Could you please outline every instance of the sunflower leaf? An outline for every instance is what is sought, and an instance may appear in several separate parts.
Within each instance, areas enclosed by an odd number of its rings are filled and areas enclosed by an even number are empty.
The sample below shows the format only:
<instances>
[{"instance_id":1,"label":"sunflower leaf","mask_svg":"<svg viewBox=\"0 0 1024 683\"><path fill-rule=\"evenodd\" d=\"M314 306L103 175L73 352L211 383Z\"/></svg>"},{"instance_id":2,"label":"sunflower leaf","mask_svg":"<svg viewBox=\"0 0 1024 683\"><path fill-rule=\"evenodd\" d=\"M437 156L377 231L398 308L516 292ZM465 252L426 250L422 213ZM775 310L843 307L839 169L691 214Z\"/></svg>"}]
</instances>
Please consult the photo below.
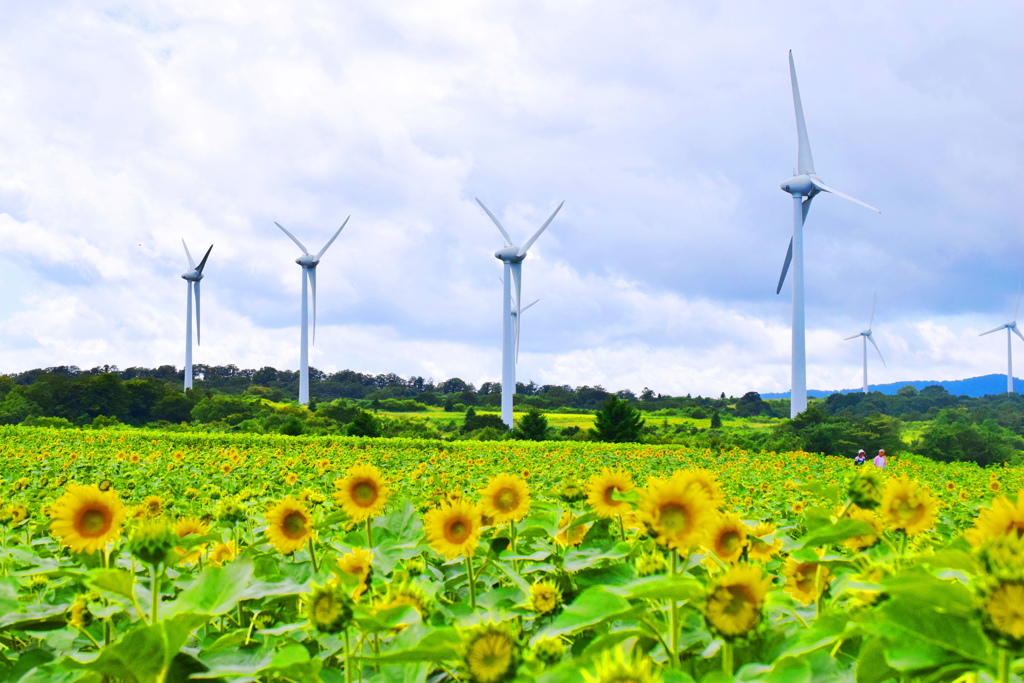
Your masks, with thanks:
<instances>
[{"instance_id":1,"label":"sunflower leaf","mask_svg":"<svg viewBox=\"0 0 1024 683\"><path fill-rule=\"evenodd\" d=\"M855 536L872 535L879 534L870 524L862 520L851 519L847 518L834 523L830 523L819 526L805 536L801 548L810 548L839 543Z\"/></svg>"},{"instance_id":2,"label":"sunflower leaf","mask_svg":"<svg viewBox=\"0 0 1024 683\"><path fill-rule=\"evenodd\" d=\"M196 583L180 594L175 601L170 604L166 612L167 616L189 613L211 616L223 614L231 610L245 596L245 590L253 576L253 562L248 556L242 556L223 567L209 567L205 568Z\"/></svg>"},{"instance_id":3,"label":"sunflower leaf","mask_svg":"<svg viewBox=\"0 0 1024 683\"><path fill-rule=\"evenodd\" d=\"M133 575L126 571L119 569L107 569L96 573L91 579L87 581L87 585L102 591L116 594L127 598L132 599L135 582Z\"/></svg>"}]
</instances>

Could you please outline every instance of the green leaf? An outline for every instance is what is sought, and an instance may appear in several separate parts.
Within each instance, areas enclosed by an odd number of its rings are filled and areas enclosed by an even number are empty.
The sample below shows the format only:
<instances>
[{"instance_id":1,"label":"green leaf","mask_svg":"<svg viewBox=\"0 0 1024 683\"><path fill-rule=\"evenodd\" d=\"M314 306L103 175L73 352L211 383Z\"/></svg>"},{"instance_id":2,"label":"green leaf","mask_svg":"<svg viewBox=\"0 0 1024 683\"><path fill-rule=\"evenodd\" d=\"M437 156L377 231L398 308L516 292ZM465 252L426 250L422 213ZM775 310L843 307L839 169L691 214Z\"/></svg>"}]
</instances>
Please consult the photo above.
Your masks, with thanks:
<instances>
[{"instance_id":1,"label":"green leaf","mask_svg":"<svg viewBox=\"0 0 1024 683\"><path fill-rule=\"evenodd\" d=\"M875 535L879 533L866 521L845 518L835 523L822 524L803 538L802 548L811 548L840 543L855 536L866 535Z\"/></svg>"},{"instance_id":2,"label":"green leaf","mask_svg":"<svg viewBox=\"0 0 1024 683\"><path fill-rule=\"evenodd\" d=\"M378 663L419 662L436 662L458 658L458 652L461 642L456 630L451 627L429 628L422 624L414 623L400 633L395 639L389 651L378 656L364 659Z\"/></svg>"},{"instance_id":3,"label":"green leaf","mask_svg":"<svg viewBox=\"0 0 1024 683\"><path fill-rule=\"evenodd\" d=\"M879 637L872 637L863 644L856 665L856 683L881 683L899 678L899 672L890 667L885 657L885 641Z\"/></svg>"},{"instance_id":4,"label":"green leaf","mask_svg":"<svg viewBox=\"0 0 1024 683\"><path fill-rule=\"evenodd\" d=\"M133 593L135 582L134 576L130 573L121 569L114 568L99 571L90 579L86 583L90 586L100 591L104 592L113 593L129 599L133 599Z\"/></svg>"},{"instance_id":5,"label":"green leaf","mask_svg":"<svg viewBox=\"0 0 1024 683\"><path fill-rule=\"evenodd\" d=\"M67 624L65 614L69 606L64 604L56 605L27 605L22 612L13 612L0 616L0 628L7 630L47 630L55 628L62 628Z\"/></svg>"},{"instance_id":6,"label":"green leaf","mask_svg":"<svg viewBox=\"0 0 1024 683\"><path fill-rule=\"evenodd\" d=\"M223 614L233 609L245 594L245 590L253 575L253 562L248 556L241 556L224 567L207 567L192 586L180 594L175 601L171 603L165 613L168 616L186 613L193 613L213 616Z\"/></svg>"},{"instance_id":7,"label":"green leaf","mask_svg":"<svg viewBox=\"0 0 1024 683\"><path fill-rule=\"evenodd\" d=\"M628 555L628 549L624 548L620 550L604 551L598 548L589 548L580 550L574 549L567 552L565 556L563 566L566 571L573 572L596 566L607 560L620 560Z\"/></svg>"},{"instance_id":8,"label":"green leaf","mask_svg":"<svg viewBox=\"0 0 1024 683\"><path fill-rule=\"evenodd\" d=\"M703 595L705 591L702 583L697 579L687 576L658 575L639 579L622 586L607 586L609 591L630 599L690 601Z\"/></svg>"},{"instance_id":9,"label":"green leaf","mask_svg":"<svg viewBox=\"0 0 1024 683\"><path fill-rule=\"evenodd\" d=\"M541 638L552 638L577 632L604 622L622 618L635 609L628 600L610 591L604 586L595 586L584 591L556 617L552 623L542 631ZM638 614L646 610L645 605L637 605L635 610Z\"/></svg>"},{"instance_id":10,"label":"green leaf","mask_svg":"<svg viewBox=\"0 0 1024 683\"><path fill-rule=\"evenodd\" d=\"M299 643L289 643L278 649L274 648L272 644L248 648L230 649L207 655L201 655L201 661L209 667L207 671L193 674L192 679L203 679L229 677L264 677L269 678L275 675L291 680L308 681L315 681L322 664L319 660L311 659L308 651Z\"/></svg>"}]
</instances>

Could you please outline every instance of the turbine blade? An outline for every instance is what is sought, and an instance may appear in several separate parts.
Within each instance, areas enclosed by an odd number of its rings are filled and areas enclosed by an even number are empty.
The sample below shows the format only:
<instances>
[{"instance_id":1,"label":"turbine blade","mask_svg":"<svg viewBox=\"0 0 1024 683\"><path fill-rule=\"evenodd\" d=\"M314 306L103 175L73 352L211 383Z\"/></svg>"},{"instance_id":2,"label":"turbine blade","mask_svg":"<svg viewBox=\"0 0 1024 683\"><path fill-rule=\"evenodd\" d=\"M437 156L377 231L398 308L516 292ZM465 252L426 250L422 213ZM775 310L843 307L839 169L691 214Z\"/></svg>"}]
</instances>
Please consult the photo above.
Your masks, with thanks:
<instances>
[{"instance_id":1,"label":"turbine blade","mask_svg":"<svg viewBox=\"0 0 1024 683\"><path fill-rule=\"evenodd\" d=\"M802 217L802 222L805 223L811 204L812 199L813 201L813 196L809 196L801 203Z\"/></svg>"},{"instance_id":2,"label":"turbine blade","mask_svg":"<svg viewBox=\"0 0 1024 683\"><path fill-rule=\"evenodd\" d=\"M311 345L315 345L316 320L317 316L316 312L317 308L316 301L316 267L304 267L305 270L309 279L312 301L312 320L313 324L312 329L312 338Z\"/></svg>"},{"instance_id":3,"label":"turbine blade","mask_svg":"<svg viewBox=\"0 0 1024 683\"><path fill-rule=\"evenodd\" d=\"M200 281L196 280L194 283L194 287L193 291L194 295L196 312L196 332L197 346L200 345L201 332L200 334L201 327L200 322L201 318L200 313Z\"/></svg>"},{"instance_id":4,"label":"turbine blade","mask_svg":"<svg viewBox=\"0 0 1024 683\"><path fill-rule=\"evenodd\" d=\"M517 311L515 317L514 330L515 352L515 362L518 362L519 351L520 329L520 311Z\"/></svg>"},{"instance_id":5,"label":"turbine blade","mask_svg":"<svg viewBox=\"0 0 1024 683\"><path fill-rule=\"evenodd\" d=\"M195 269L197 273L201 274L205 266L207 260L212 250L213 245L211 245L208 250L199 264Z\"/></svg>"},{"instance_id":6,"label":"turbine blade","mask_svg":"<svg viewBox=\"0 0 1024 683\"><path fill-rule=\"evenodd\" d=\"M793 240L791 236L788 250L784 262L776 293L779 294L785 280L793 255Z\"/></svg>"},{"instance_id":7,"label":"turbine blade","mask_svg":"<svg viewBox=\"0 0 1024 683\"><path fill-rule=\"evenodd\" d=\"M1013 332L1015 334L1023 340L1024 340L1024 335L1020 332L1016 326L1014 326L1010 328Z\"/></svg>"},{"instance_id":8,"label":"turbine blade","mask_svg":"<svg viewBox=\"0 0 1024 683\"><path fill-rule=\"evenodd\" d=\"M539 302L539 298L526 306L519 309L518 308L519 315L520 315L534 305Z\"/></svg>"},{"instance_id":9,"label":"turbine blade","mask_svg":"<svg viewBox=\"0 0 1024 683\"><path fill-rule=\"evenodd\" d=\"M521 298L521 262L511 264L511 271L513 279L513 283L515 292L515 308L518 312L520 306Z\"/></svg>"},{"instance_id":10,"label":"turbine blade","mask_svg":"<svg viewBox=\"0 0 1024 683\"><path fill-rule=\"evenodd\" d=\"M877 300L877 294L875 294L873 300L872 310L871 315L869 321L868 331L872 330L874 311L875 313L875 308Z\"/></svg>"},{"instance_id":11,"label":"turbine blade","mask_svg":"<svg viewBox=\"0 0 1024 683\"><path fill-rule=\"evenodd\" d=\"M497 219L485 205L477 198L476 199L477 203L481 206L497 227L503 236L506 242L506 246L513 246L514 243L509 235Z\"/></svg>"},{"instance_id":12,"label":"turbine blade","mask_svg":"<svg viewBox=\"0 0 1024 683\"><path fill-rule=\"evenodd\" d=\"M877 345L870 334L866 335L866 337L869 342L874 346L878 354L884 365L886 365L883 357L878 346Z\"/></svg>"},{"instance_id":13,"label":"turbine blade","mask_svg":"<svg viewBox=\"0 0 1024 683\"><path fill-rule=\"evenodd\" d=\"M274 223L302 250L305 255L309 253L305 246L293 235L282 226L275 221Z\"/></svg>"},{"instance_id":14,"label":"turbine blade","mask_svg":"<svg viewBox=\"0 0 1024 683\"><path fill-rule=\"evenodd\" d=\"M343 229L347 223L351 216L348 216L339 228L334 235L327 243L317 255L315 260L319 261L320 259L335 240Z\"/></svg>"},{"instance_id":15,"label":"turbine blade","mask_svg":"<svg viewBox=\"0 0 1024 683\"><path fill-rule=\"evenodd\" d=\"M1018 289L1018 293L1013 320L1016 321L1019 308L1020 297L1021 293L1021 284L1023 280L1019 279Z\"/></svg>"},{"instance_id":16,"label":"turbine blade","mask_svg":"<svg viewBox=\"0 0 1024 683\"><path fill-rule=\"evenodd\" d=\"M860 333L857 334L843 339L846 340L850 340L855 339L863 335Z\"/></svg>"},{"instance_id":17,"label":"turbine blade","mask_svg":"<svg viewBox=\"0 0 1024 683\"><path fill-rule=\"evenodd\" d=\"M195 265L192 257L183 238L182 237L182 241L189 264L190 269L195 270Z\"/></svg>"},{"instance_id":18,"label":"turbine blade","mask_svg":"<svg viewBox=\"0 0 1024 683\"><path fill-rule=\"evenodd\" d=\"M527 242L524 246L519 249L518 254L521 256L526 254L528 250L532 245L549 225L557 214L564 204L564 199L554 211L544 224L540 228Z\"/></svg>"},{"instance_id":19,"label":"turbine blade","mask_svg":"<svg viewBox=\"0 0 1024 683\"><path fill-rule=\"evenodd\" d=\"M824 184L820 179L812 175L811 180L813 185L823 191L831 193L872 210L881 214L880 210L866 203L851 196L847 195Z\"/></svg>"},{"instance_id":20,"label":"turbine blade","mask_svg":"<svg viewBox=\"0 0 1024 683\"><path fill-rule=\"evenodd\" d=\"M813 162L797 80L792 51L790 51L789 56L791 79L798 135L798 174L814 174Z\"/></svg>"},{"instance_id":21,"label":"turbine blade","mask_svg":"<svg viewBox=\"0 0 1024 683\"><path fill-rule=\"evenodd\" d=\"M998 327L983 333L979 334L979 336L984 336L1001 330L1007 327L1009 327L1005 324Z\"/></svg>"}]
</instances>

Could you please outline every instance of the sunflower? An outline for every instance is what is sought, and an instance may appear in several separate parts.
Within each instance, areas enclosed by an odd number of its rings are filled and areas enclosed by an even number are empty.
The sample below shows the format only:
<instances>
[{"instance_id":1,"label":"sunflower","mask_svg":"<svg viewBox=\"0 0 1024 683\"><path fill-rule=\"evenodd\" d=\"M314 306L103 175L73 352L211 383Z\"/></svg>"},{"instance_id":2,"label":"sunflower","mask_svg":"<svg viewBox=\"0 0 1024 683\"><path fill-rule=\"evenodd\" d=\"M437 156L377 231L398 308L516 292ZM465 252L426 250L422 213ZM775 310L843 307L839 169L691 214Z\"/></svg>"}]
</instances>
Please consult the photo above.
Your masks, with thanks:
<instances>
[{"instance_id":1,"label":"sunflower","mask_svg":"<svg viewBox=\"0 0 1024 683\"><path fill-rule=\"evenodd\" d=\"M500 683L514 678L520 659L520 646L508 625L488 622L479 625L462 634L462 656L464 667L471 680L477 683Z\"/></svg>"},{"instance_id":2,"label":"sunflower","mask_svg":"<svg viewBox=\"0 0 1024 683\"><path fill-rule=\"evenodd\" d=\"M385 595L375 606L373 611L378 612L403 606L410 606L417 610L424 620L430 615L432 602L430 598L421 587L414 583L407 581L401 583L389 585Z\"/></svg>"},{"instance_id":3,"label":"sunflower","mask_svg":"<svg viewBox=\"0 0 1024 683\"><path fill-rule=\"evenodd\" d=\"M494 524L502 524L506 522L522 520L529 511L530 505L529 489L524 481L515 475L505 474L499 474L491 479L488 484L481 492L481 505L483 514L491 518Z\"/></svg>"},{"instance_id":4,"label":"sunflower","mask_svg":"<svg viewBox=\"0 0 1024 683\"><path fill-rule=\"evenodd\" d=\"M599 517L608 518L618 516L631 510L628 502L615 497L633 490L634 486L631 474L620 470L614 471L604 466L599 475L592 476L586 487L588 504Z\"/></svg>"},{"instance_id":5,"label":"sunflower","mask_svg":"<svg viewBox=\"0 0 1024 683\"><path fill-rule=\"evenodd\" d=\"M677 477L684 486L692 486L697 487L703 491L707 496L712 506L716 508L720 507L724 502L725 498L721 483L720 483L716 474L710 470L702 468L695 468L695 469L678 472L673 475L673 480Z\"/></svg>"},{"instance_id":6,"label":"sunflower","mask_svg":"<svg viewBox=\"0 0 1024 683\"><path fill-rule=\"evenodd\" d=\"M710 629L727 639L740 637L755 629L760 624L763 614L763 607L772 579L765 576L759 565L735 565L712 583L704 608L704 617Z\"/></svg>"},{"instance_id":7,"label":"sunflower","mask_svg":"<svg viewBox=\"0 0 1024 683\"><path fill-rule=\"evenodd\" d=\"M350 518L358 523L376 516L383 510L390 493L389 485L374 465L357 464L348 469L345 477L335 481L335 486L338 490L334 494L334 499Z\"/></svg>"},{"instance_id":8,"label":"sunflower","mask_svg":"<svg viewBox=\"0 0 1024 683\"><path fill-rule=\"evenodd\" d=\"M531 585L530 589L529 604L530 609L539 615L549 614L555 611L562 604L562 595L560 589L551 581L545 579L538 581Z\"/></svg>"},{"instance_id":9,"label":"sunflower","mask_svg":"<svg viewBox=\"0 0 1024 683\"><path fill-rule=\"evenodd\" d=\"M898 479L890 479L885 486L879 511L881 518L890 529L903 531L910 536L932 528L935 522L937 507L937 501L927 489L908 479L905 474Z\"/></svg>"},{"instance_id":10,"label":"sunflower","mask_svg":"<svg viewBox=\"0 0 1024 683\"><path fill-rule=\"evenodd\" d=\"M583 674L586 683L657 683L662 679L652 672L652 662L647 656L641 656L638 660L626 655L621 648L604 649L593 673L584 669Z\"/></svg>"},{"instance_id":11,"label":"sunflower","mask_svg":"<svg viewBox=\"0 0 1024 683\"><path fill-rule=\"evenodd\" d=\"M707 549L714 553L717 558L725 563L733 563L739 560L744 550L748 545L748 538L747 527L735 513L722 513L707 528L704 544Z\"/></svg>"},{"instance_id":12,"label":"sunflower","mask_svg":"<svg viewBox=\"0 0 1024 683\"><path fill-rule=\"evenodd\" d=\"M209 529L209 524L198 517L192 516L178 519L173 525L173 531L180 539L190 535L204 535L208 533ZM180 563L188 565L195 564L202 555L206 547L206 544L201 544L188 550L180 546L176 547L175 551L180 557Z\"/></svg>"},{"instance_id":13,"label":"sunflower","mask_svg":"<svg viewBox=\"0 0 1024 683\"><path fill-rule=\"evenodd\" d=\"M1011 646L1019 646L1024 640L1024 583L1017 581L1002 581L983 599L983 615L987 629L999 640L1007 640Z\"/></svg>"},{"instance_id":14,"label":"sunflower","mask_svg":"<svg viewBox=\"0 0 1024 683\"><path fill-rule=\"evenodd\" d=\"M268 541L280 552L284 554L290 554L298 550L311 540L316 538L316 532L313 527L313 521L304 503L295 499L291 496L288 496L269 510L266 517L268 525L265 534Z\"/></svg>"},{"instance_id":15,"label":"sunflower","mask_svg":"<svg viewBox=\"0 0 1024 683\"><path fill-rule=\"evenodd\" d=\"M975 547L980 546L985 540L1007 535L1015 535L1019 538L1024 537L1024 488L1018 491L1016 503L1014 503L1005 495L998 496L991 501L991 508L982 508L973 528L965 532L964 536Z\"/></svg>"},{"instance_id":16,"label":"sunflower","mask_svg":"<svg viewBox=\"0 0 1024 683\"><path fill-rule=\"evenodd\" d=\"M862 521L868 524L874 529L875 533L859 535L851 537L843 541L842 544L849 549L855 552L869 548L873 546L877 543L882 532L882 525L881 520L876 513L870 510L866 510L853 505L850 508L846 515L850 519Z\"/></svg>"},{"instance_id":17,"label":"sunflower","mask_svg":"<svg viewBox=\"0 0 1024 683\"><path fill-rule=\"evenodd\" d=\"M713 504L702 486L694 485L692 479L678 472L668 480L653 478L649 480L645 489L641 491L638 515L656 535L658 543L683 553L699 542L714 509Z\"/></svg>"},{"instance_id":18,"label":"sunflower","mask_svg":"<svg viewBox=\"0 0 1024 683\"><path fill-rule=\"evenodd\" d=\"M770 523L758 523L750 532L748 536L748 557L751 561L762 562L768 562L776 555L781 552L783 545L782 539L776 537L769 543L766 538L776 533L777 529L775 525Z\"/></svg>"},{"instance_id":19,"label":"sunflower","mask_svg":"<svg viewBox=\"0 0 1024 683\"><path fill-rule=\"evenodd\" d=\"M586 536L593 523L584 523L573 526L575 517L570 510L565 510L561 515L558 526L559 530L553 538L554 542L558 545L564 547L574 547L580 545Z\"/></svg>"},{"instance_id":20,"label":"sunflower","mask_svg":"<svg viewBox=\"0 0 1024 683\"><path fill-rule=\"evenodd\" d=\"M238 554L238 547L232 539L231 541L215 543L208 557L208 563L212 566L220 567L225 563L234 559Z\"/></svg>"},{"instance_id":21,"label":"sunflower","mask_svg":"<svg viewBox=\"0 0 1024 683\"><path fill-rule=\"evenodd\" d=\"M536 658L545 664L550 665L556 664L563 658L567 648L564 640L558 636L554 638L541 638L533 644L533 651Z\"/></svg>"},{"instance_id":22,"label":"sunflower","mask_svg":"<svg viewBox=\"0 0 1024 683\"><path fill-rule=\"evenodd\" d=\"M832 575L827 566L817 562L801 562L789 556L782 574L786 577L784 590L796 600L804 605L808 605L816 601L828 587L832 579Z\"/></svg>"},{"instance_id":23,"label":"sunflower","mask_svg":"<svg viewBox=\"0 0 1024 683\"><path fill-rule=\"evenodd\" d=\"M324 633L337 633L343 630L351 623L353 614L352 601L340 587L329 585L325 586L314 586L310 594L304 596L303 605L303 613L317 630Z\"/></svg>"},{"instance_id":24,"label":"sunflower","mask_svg":"<svg viewBox=\"0 0 1024 683\"><path fill-rule=\"evenodd\" d=\"M441 555L450 560L462 555L469 557L473 555L481 533L482 515L479 507L464 500L442 503L442 507L428 511L425 516L424 525L429 545Z\"/></svg>"},{"instance_id":25,"label":"sunflower","mask_svg":"<svg viewBox=\"0 0 1024 683\"><path fill-rule=\"evenodd\" d=\"M373 553L360 547L355 547L352 551L341 556L337 561L337 565L342 572L355 576L359 579L360 583L353 591L352 598L357 601L367 588L372 570Z\"/></svg>"},{"instance_id":26,"label":"sunflower","mask_svg":"<svg viewBox=\"0 0 1024 683\"><path fill-rule=\"evenodd\" d=\"M125 510L116 493L112 490L102 491L94 485L83 485L69 484L65 493L52 505L50 531L74 552L92 553L105 547L107 543L115 540L120 536L121 526L125 517Z\"/></svg>"},{"instance_id":27,"label":"sunflower","mask_svg":"<svg viewBox=\"0 0 1024 683\"><path fill-rule=\"evenodd\" d=\"M164 506L161 496L157 495L152 495L145 497L141 505L144 515L148 517L155 517L162 514Z\"/></svg>"}]
</instances>

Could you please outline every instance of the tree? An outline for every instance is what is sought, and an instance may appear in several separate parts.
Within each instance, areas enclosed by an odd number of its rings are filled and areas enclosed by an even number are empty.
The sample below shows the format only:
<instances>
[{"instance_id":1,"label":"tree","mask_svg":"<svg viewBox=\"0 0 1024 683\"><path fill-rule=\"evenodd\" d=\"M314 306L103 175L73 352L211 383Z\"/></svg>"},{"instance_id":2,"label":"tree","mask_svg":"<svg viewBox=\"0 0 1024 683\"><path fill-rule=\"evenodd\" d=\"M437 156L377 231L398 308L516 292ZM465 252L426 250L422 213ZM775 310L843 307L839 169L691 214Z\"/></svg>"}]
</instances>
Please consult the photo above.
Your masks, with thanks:
<instances>
[{"instance_id":1,"label":"tree","mask_svg":"<svg viewBox=\"0 0 1024 683\"><path fill-rule=\"evenodd\" d=\"M346 431L349 436L379 437L381 434L381 424L378 418L368 411L363 410L359 410L352 421L348 426Z\"/></svg>"},{"instance_id":2,"label":"tree","mask_svg":"<svg viewBox=\"0 0 1024 683\"><path fill-rule=\"evenodd\" d=\"M722 420L719 413L716 409L712 414L710 420L710 429L721 429L722 425Z\"/></svg>"},{"instance_id":3,"label":"tree","mask_svg":"<svg viewBox=\"0 0 1024 683\"><path fill-rule=\"evenodd\" d=\"M639 410L631 406L629 402L613 396L603 405L595 420L595 433L599 440L609 442L633 442L638 441L644 422Z\"/></svg>"},{"instance_id":4,"label":"tree","mask_svg":"<svg viewBox=\"0 0 1024 683\"><path fill-rule=\"evenodd\" d=\"M540 441L544 440L548 427L548 422L546 418L540 410L536 408L531 408L520 420L514 432L517 439Z\"/></svg>"}]
</instances>

